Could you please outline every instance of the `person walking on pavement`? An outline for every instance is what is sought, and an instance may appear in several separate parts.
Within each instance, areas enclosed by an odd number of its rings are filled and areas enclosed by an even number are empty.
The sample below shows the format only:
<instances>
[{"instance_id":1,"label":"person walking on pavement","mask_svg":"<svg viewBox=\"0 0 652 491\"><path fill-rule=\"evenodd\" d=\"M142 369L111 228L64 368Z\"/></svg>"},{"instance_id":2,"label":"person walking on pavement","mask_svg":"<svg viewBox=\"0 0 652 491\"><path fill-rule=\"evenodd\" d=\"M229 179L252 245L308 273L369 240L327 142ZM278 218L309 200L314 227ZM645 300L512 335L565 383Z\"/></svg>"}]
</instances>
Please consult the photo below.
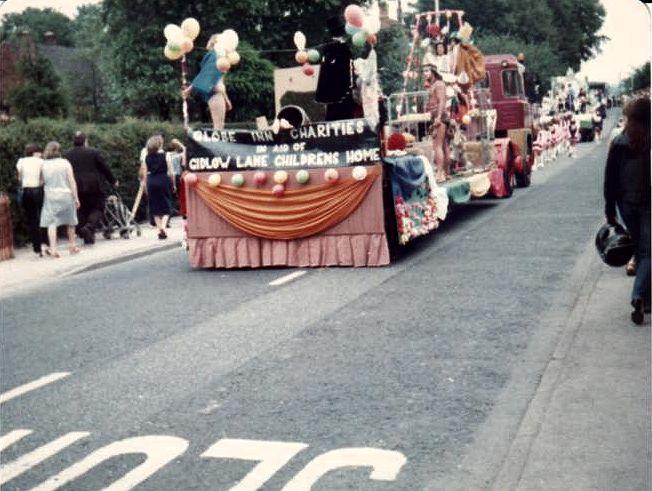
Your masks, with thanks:
<instances>
[{"instance_id":1,"label":"person walking on pavement","mask_svg":"<svg viewBox=\"0 0 652 491\"><path fill-rule=\"evenodd\" d=\"M47 144L43 155L44 161L42 173L44 184L44 201L40 221L41 227L48 227L49 247L45 252L55 258L61 257L57 250L57 227L66 225L69 242L69 248L70 254L77 254L80 250L76 243L75 227L78 223L77 210L80 206L77 188L72 167L69 161L61 157L61 148L59 142L52 141Z\"/></svg>"},{"instance_id":2,"label":"person walking on pavement","mask_svg":"<svg viewBox=\"0 0 652 491\"><path fill-rule=\"evenodd\" d=\"M146 183L150 209L151 214L159 231L158 235L159 239L166 239L167 235L165 231L171 210L171 206L172 192L176 192L176 188L174 180L174 175L171 162L166 157L165 153L160 152L161 140L156 137L151 137L147 143L147 149L148 153L144 163L141 165L140 172L141 177L146 179Z\"/></svg>"},{"instance_id":3,"label":"person walking on pavement","mask_svg":"<svg viewBox=\"0 0 652 491\"><path fill-rule=\"evenodd\" d=\"M617 222L616 213L617 209L635 244L636 272L631 301L634 310L631 315L632 321L639 325L644 321L644 313L649 313L651 296L650 275L650 226L651 215L650 147L650 100L648 96L632 100L625 109L624 114L627 119L623 132L615 138L610 147L605 171L604 190L606 219L611 225Z\"/></svg>"},{"instance_id":4,"label":"person walking on pavement","mask_svg":"<svg viewBox=\"0 0 652 491\"><path fill-rule=\"evenodd\" d=\"M41 157L41 150L38 145L31 143L25 146L25 157L19 159L16 165L18 179L22 190L22 206L26 215L28 232L34 253L42 257L47 243L47 235L45 230L40 227L40 219L43 202L43 180L42 173L43 161Z\"/></svg>"},{"instance_id":5,"label":"person walking on pavement","mask_svg":"<svg viewBox=\"0 0 652 491\"><path fill-rule=\"evenodd\" d=\"M170 162L172 166L174 177L174 183L177 191L181 191L181 174L186 164L186 148L178 139L174 138L170 142L166 156L166 157ZM175 210L178 211L179 207Z\"/></svg>"},{"instance_id":6,"label":"person walking on pavement","mask_svg":"<svg viewBox=\"0 0 652 491\"><path fill-rule=\"evenodd\" d=\"M85 244L93 244L95 240L95 232L99 225L103 215L105 197L101 187L101 177L117 188L118 182L105 162L100 152L94 148L87 146L87 138L85 134L79 131L73 137L73 148L67 151L64 156L71 163L78 188L80 203L78 214L79 221L78 232L83 239Z\"/></svg>"}]
</instances>

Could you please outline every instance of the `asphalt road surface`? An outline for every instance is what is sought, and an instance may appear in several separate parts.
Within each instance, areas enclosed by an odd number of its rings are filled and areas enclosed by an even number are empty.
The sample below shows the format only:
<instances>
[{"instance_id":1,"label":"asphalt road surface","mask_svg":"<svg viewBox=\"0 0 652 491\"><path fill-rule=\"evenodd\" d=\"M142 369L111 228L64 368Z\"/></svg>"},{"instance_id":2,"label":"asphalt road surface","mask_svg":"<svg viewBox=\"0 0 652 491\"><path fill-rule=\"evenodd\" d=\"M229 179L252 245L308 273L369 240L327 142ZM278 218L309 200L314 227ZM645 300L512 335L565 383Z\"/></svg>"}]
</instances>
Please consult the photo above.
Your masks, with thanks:
<instances>
[{"instance_id":1,"label":"asphalt road surface","mask_svg":"<svg viewBox=\"0 0 652 491\"><path fill-rule=\"evenodd\" d=\"M607 145L603 144L580 144L576 160L564 158L534 174L532 186L508 200L479 201L454 211L442 228L409 248L396 264L382 269L309 269L282 282L294 270L192 271L183 252L175 250L67 278L55 285L2 300L1 438L4 489L99 489L117 482L115 489L172 490L280 489L357 490L471 489L491 485L548 360L559 328L555 320L571 309L582 285L582 265L602 216L601 183Z\"/></svg>"}]
</instances>

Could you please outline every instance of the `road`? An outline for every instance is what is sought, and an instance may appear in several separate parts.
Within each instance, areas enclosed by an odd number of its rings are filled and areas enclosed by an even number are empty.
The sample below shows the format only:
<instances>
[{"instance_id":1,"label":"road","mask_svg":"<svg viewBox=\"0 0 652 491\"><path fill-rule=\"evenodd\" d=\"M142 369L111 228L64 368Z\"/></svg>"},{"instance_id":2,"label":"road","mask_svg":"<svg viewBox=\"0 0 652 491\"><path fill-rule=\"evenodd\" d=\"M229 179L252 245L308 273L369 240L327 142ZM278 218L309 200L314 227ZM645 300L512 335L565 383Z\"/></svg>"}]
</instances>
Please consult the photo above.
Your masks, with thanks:
<instances>
[{"instance_id":1,"label":"road","mask_svg":"<svg viewBox=\"0 0 652 491\"><path fill-rule=\"evenodd\" d=\"M440 230L409 248L392 267L373 269L312 269L284 283L272 283L293 270L192 271L182 251L174 250L75 276L36 291L2 300L2 346L1 409L3 464L15 461L3 490L52 489L68 481L66 489L100 489L127 475L118 489L169 490L178 489L277 489L360 490L471 489L488 485L494 479L549 360L562 327L560 321L572 308L586 278L586 259L602 216L601 182L607 145L581 144L576 160L564 158L534 174L531 188L517 191L511 200L477 202L456 210ZM37 385L10 392L28 383L62 371ZM360 467L341 467L356 461Z\"/></svg>"}]
</instances>

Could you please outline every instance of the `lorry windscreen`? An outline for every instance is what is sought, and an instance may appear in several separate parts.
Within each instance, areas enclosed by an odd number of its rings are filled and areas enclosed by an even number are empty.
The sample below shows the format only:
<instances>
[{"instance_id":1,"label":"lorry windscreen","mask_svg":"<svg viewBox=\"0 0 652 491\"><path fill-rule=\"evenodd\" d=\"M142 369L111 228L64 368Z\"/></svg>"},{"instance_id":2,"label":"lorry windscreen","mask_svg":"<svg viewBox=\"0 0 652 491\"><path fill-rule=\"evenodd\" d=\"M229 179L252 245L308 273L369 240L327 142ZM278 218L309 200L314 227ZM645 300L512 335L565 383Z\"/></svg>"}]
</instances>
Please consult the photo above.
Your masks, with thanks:
<instances>
[{"instance_id":1,"label":"lorry windscreen","mask_svg":"<svg viewBox=\"0 0 652 491\"><path fill-rule=\"evenodd\" d=\"M514 69L512 70L504 70L502 73L503 91L504 97L524 97L524 93L523 80L518 70Z\"/></svg>"}]
</instances>

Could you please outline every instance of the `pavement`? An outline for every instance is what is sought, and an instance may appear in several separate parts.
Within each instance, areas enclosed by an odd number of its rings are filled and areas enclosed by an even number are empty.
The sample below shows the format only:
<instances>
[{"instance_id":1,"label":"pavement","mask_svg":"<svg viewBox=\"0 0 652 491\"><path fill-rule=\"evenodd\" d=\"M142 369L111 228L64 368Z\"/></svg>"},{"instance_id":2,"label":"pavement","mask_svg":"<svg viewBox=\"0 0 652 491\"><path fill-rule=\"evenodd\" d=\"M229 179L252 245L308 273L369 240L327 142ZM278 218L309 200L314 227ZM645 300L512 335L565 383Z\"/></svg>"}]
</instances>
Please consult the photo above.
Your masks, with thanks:
<instances>
[{"instance_id":1,"label":"pavement","mask_svg":"<svg viewBox=\"0 0 652 491\"><path fill-rule=\"evenodd\" d=\"M81 248L81 253L74 255L68 254L68 243L66 238L59 239L60 258L39 257L33 253L31 246L17 248L13 259L0 262L0 297L27 291L68 276L108 266L181 246L182 234L182 223L179 217L171 219L167 240L158 240L156 228L145 223L140 225L141 235L132 234L129 239L120 238L114 233L112 239L104 239L101 234L97 234L95 245L86 245L78 238L77 243Z\"/></svg>"},{"instance_id":2,"label":"pavement","mask_svg":"<svg viewBox=\"0 0 652 491\"><path fill-rule=\"evenodd\" d=\"M211 489L320 490L556 490L650 490L650 317L642 327L630 323L628 299L632 278L601 263L591 242L602 220L601 182L607 144L580 144L576 160L565 158L533 174L533 185L507 200L482 200L455 210L437 232L411 245L397 262L386 268L275 269L224 271L192 270L181 247L41 283L0 298L2 318L0 400L2 462L0 484L3 489L101 489L118 482L116 489L171 490Z\"/></svg>"}]
</instances>

